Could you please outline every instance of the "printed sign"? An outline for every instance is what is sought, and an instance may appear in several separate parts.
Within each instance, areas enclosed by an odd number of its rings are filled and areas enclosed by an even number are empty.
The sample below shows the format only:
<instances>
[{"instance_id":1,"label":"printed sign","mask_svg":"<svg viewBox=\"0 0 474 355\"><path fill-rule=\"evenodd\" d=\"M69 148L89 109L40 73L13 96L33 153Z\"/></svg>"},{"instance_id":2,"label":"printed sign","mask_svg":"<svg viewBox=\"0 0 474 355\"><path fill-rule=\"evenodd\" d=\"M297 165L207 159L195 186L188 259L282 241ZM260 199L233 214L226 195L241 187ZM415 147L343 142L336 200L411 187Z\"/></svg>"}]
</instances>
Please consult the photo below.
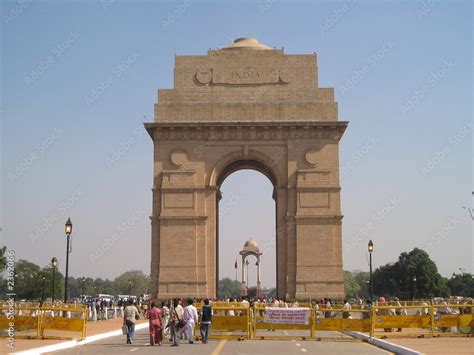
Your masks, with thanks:
<instances>
[{"instance_id":1,"label":"printed sign","mask_svg":"<svg viewBox=\"0 0 474 355\"><path fill-rule=\"evenodd\" d=\"M303 324L307 325L309 323L310 313L310 309L308 308L296 307L298 308L286 308L270 307L266 307L265 322L269 323L280 324Z\"/></svg>"}]
</instances>

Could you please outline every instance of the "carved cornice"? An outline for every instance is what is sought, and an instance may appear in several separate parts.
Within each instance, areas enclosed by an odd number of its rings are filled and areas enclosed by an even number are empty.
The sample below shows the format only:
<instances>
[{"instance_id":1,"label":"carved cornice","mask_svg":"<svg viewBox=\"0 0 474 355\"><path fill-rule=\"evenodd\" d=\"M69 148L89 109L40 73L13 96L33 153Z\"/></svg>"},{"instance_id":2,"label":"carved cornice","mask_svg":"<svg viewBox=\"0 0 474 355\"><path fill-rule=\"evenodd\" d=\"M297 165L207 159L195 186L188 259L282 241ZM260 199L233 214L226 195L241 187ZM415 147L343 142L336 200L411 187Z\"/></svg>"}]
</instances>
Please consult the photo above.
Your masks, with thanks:
<instances>
[{"instance_id":1,"label":"carved cornice","mask_svg":"<svg viewBox=\"0 0 474 355\"><path fill-rule=\"evenodd\" d=\"M235 141L268 140L272 141L279 140L332 140L339 141L348 125L347 121L325 122L218 122L199 122L156 123L144 123L145 127L152 138L156 141L186 141L190 140L209 141Z\"/></svg>"},{"instance_id":2,"label":"carved cornice","mask_svg":"<svg viewBox=\"0 0 474 355\"><path fill-rule=\"evenodd\" d=\"M298 213L295 217L295 223L301 225L338 225L342 224L343 215L326 215L328 216L320 215L298 215Z\"/></svg>"}]
</instances>

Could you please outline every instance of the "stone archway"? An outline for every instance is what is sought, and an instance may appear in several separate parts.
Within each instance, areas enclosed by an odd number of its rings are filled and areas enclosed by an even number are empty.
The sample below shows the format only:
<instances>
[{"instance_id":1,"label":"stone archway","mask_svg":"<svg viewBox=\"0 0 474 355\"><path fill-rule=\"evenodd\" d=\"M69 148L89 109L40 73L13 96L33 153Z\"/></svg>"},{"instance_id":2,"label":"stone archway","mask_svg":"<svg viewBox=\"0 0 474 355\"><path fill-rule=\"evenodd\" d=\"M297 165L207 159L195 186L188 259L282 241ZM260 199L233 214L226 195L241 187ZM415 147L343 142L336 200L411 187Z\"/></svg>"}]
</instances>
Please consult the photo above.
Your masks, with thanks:
<instances>
[{"instance_id":1,"label":"stone archway","mask_svg":"<svg viewBox=\"0 0 474 355\"><path fill-rule=\"evenodd\" d=\"M176 56L174 89L159 90L154 122L144 124L154 143L154 161L151 276L153 295L163 299L176 296L216 297L217 267L216 263L218 223L217 212L220 184L231 172L244 168L256 169L266 175L273 182L276 205L277 292L278 297L299 298L322 297L343 298L343 288L338 144L347 126L347 122L338 121L333 89L318 88L316 55L285 55L281 49L272 50L253 39L238 39L235 43L220 50L210 50L206 56Z\"/></svg>"},{"instance_id":2,"label":"stone archway","mask_svg":"<svg viewBox=\"0 0 474 355\"><path fill-rule=\"evenodd\" d=\"M222 210L220 207L220 201L222 197L221 192L221 187L226 178L235 172L246 169L257 171L266 176L273 187L273 192L272 197L275 203L275 229L279 231L279 222L283 219L277 217L286 212L282 209L278 207L276 189L278 185L278 181L281 181L282 177L278 171L272 167L270 158L256 151L248 152L244 158L241 151L239 150L223 158L216 166L210 176L209 186L215 186L218 192L216 202L216 267L217 271L216 284L216 290L218 290L219 272L219 257L218 253L219 249L220 231L220 213ZM278 280L279 270L278 255L277 232L275 238L276 260L275 267L277 290L278 288Z\"/></svg>"}]
</instances>

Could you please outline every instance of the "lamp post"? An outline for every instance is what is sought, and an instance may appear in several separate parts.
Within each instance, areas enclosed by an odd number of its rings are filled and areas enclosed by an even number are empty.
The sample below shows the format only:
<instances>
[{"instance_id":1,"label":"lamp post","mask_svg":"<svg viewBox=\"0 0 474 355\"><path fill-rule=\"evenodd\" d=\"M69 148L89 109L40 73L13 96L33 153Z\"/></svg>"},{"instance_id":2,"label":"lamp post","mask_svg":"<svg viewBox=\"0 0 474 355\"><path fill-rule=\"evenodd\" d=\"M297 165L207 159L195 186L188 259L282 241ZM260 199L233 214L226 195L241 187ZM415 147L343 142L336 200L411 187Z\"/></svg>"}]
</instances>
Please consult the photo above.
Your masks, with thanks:
<instances>
[{"instance_id":1,"label":"lamp post","mask_svg":"<svg viewBox=\"0 0 474 355\"><path fill-rule=\"evenodd\" d=\"M129 278L128 283L128 293L130 299L131 293L131 288L132 282Z\"/></svg>"},{"instance_id":2,"label":"lamp post","mask_svg":"<svg viewBox=\"0 0 474 355\"><path fill-rule=\"evenodd\" d=\"M69 254L69 250L70 236L72 232L72 224L70 218L67 219L65 226L65 232L67 239L66 261L65 285L65 287L64 303L67 303L68 299L68 270Z\"/></svg>"},{"instance_id":3,"label":"lamp post","mask_svg":"<svg viewBox=\"0 0 474 355\"><path fill-rule=\"evenodd\" d=\"M54 304L55 292L55 274L57 266L57 258L55 257L53 257L51 261L52 271L52 301Z\"/></svg>"},{"instance_id":4,"label":"lamp post","mask_svg":"<svg viewBox=\"0 0 474 355\"><path fill-rule=\"evenodd\" d=\"M42 299L41 303L43 303L45 298L45 282L46 278L43 274L42 279Z\"/></svg>"},{"instance_id":5,"label":"lamp post","mask_svg":"<svg viewBox=\"0 0 474 355\"><path fill-rule=\"evenodd\" d=\"M414 300L416 299L417 287L416 283L417 279L416 276L413 276L413 280L412 278L414 284L414 288L413 299Z\"/></svg>"},{"instance_id":6,"label":"lamp post","mask_svg":"<svg viewBox=\"0 0 474 355\"><path fill-rule=\"evenodd\" d=\"M83 299L85 295L85 279L86 281L85 277L82 277L82 295Z\"/></svg>"},{"instance_id":7,"label":"lamp post","mask_svg":"<svg viewBox=\"0 0 474 355\"><path fill-rule=\"evenodd\" d=\"M372 261L373 243L371 239L368 243L369 261L369 267L370 269L369 274L370 292L370 300L373 301L373 288L372 269Z\"/></svg>"}]
</instances>

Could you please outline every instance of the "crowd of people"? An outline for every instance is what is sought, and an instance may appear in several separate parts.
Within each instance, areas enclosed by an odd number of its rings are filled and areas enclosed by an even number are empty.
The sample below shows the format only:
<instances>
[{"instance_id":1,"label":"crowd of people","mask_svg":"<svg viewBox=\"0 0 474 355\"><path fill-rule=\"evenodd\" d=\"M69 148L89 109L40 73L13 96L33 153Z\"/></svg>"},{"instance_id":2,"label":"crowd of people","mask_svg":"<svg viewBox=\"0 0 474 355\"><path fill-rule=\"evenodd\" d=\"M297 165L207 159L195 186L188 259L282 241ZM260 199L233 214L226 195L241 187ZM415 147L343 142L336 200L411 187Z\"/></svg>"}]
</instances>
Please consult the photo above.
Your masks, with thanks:
<instances>
[{"instance_id":1,"label":"crowd of people","mask_svg":"<svg viewBox=\"0 0 474 355\"><path fill-rule=\"evenodd\" d=\"M172 343L171 346L179 346L181 340L186 339L190 344L194 344L194 329L196 324L200 325L201 340L203 344L207 344L209 337L212 318L212 310L209 299L205 299L202 306L198 311L194 305L195 299L189 299L185 303L182 299L176 298L171 301L163 301L160 306L157 302L152 301L149 308L146 308L144 315L149 321L150 346L161 346L163 339L167 339ZM123 312L123 325L127 344L133 344L133 340L135 331L135 322L140 319L140 312L135 304L134 300L130 299Z\"/></svg>"}]
</instances>

